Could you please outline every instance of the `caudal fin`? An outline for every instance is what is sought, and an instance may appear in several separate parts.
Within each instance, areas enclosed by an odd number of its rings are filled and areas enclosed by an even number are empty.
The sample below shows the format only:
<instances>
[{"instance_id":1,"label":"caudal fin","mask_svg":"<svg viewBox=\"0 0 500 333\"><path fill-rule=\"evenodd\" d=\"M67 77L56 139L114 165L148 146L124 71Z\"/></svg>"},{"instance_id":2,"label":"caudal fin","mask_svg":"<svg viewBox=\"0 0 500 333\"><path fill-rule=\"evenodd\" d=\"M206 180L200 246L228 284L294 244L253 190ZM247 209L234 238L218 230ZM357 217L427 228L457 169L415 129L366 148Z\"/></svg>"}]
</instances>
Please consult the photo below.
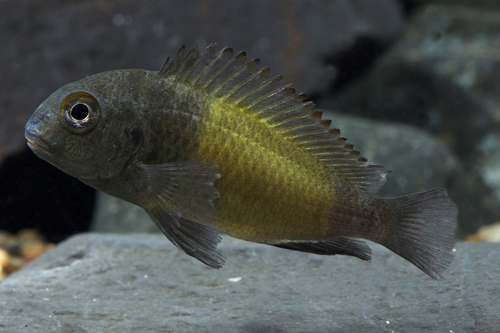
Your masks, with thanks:
<instances>
[{"instance_id":1,"label":"caudal fin","mask_svg":"<svg viewBox=\"0 0 500 333\"><path fill-rule=\"evenodd\" d=\"M455 242L454 238L456 229L458 211L453 201L449 198L445 189L441 188L436 188L425 192L415 193L388 200L394 201L388 206L395 209L394 217L390 223L387 236L382 244L389 249L412 263L435 280L443 275L454 259L453 249Z\"/></svg>"}]
</instances>

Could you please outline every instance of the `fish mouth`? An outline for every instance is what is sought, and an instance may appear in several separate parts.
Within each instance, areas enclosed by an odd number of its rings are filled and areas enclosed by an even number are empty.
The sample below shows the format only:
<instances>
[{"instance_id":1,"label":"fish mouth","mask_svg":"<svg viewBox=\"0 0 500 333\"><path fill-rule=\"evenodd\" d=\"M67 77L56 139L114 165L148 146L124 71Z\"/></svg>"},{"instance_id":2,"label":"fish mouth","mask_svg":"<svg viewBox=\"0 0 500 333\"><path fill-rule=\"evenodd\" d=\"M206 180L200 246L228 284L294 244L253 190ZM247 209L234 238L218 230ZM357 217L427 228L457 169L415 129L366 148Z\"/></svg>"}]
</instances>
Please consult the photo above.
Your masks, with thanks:
<instances>
[{"instance_id":1,"label":"fish mouth","mask_svg":"<svg viewBox=\"0 0 500 333\"><path fill-rule=\"evenodd\" d=\"M50 147L51 146L38 135L32 133L27 130L25 132L25 137L27 141L28 147L34 151L41 150L49 155L54 153L54 149Z\"/></svg>"}]
</instances>

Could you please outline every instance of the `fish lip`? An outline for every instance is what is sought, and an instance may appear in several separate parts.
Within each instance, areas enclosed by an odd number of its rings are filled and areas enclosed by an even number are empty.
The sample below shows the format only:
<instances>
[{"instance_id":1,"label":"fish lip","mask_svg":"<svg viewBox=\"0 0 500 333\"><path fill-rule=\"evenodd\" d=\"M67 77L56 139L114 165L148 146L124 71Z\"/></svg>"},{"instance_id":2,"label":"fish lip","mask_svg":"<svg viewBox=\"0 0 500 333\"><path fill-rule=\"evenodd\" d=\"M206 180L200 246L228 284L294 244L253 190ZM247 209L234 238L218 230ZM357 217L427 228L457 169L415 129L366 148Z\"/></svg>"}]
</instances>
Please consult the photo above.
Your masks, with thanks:
<instances>
[{"instance_id":1,"label":"fish lip","mask_svg":"<svg viewBox=\"0 0 500 333\"><path fill-rule=\"evenodd\" d=\"M25 130L25 137L27 141L28 146L33 150L41 150L50 155L54 153L54 149L41 137L27 130Z\"/></svg>"}]
</instances>

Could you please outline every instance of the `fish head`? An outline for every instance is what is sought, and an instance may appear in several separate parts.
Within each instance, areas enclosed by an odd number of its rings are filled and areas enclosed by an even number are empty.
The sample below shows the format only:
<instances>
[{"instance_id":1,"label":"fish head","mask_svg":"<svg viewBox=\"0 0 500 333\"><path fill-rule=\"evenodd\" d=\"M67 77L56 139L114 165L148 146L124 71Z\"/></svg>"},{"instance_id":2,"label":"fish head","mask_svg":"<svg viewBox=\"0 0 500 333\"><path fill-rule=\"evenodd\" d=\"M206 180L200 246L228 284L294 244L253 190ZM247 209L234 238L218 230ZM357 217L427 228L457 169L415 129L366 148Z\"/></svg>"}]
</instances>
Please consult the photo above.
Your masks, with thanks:
<instances>
[{"instance_id":1,"label":"fish head","mask_svg":"<svg viewBox=\"0 0 500 333\"><path fill-rule=\"evenodd\" d=\"M133 112L130 107L130 91L119 91L123 86L124 74L116 71L97 74L67 85L59 89L46 99L35 111L25 126L25 135L29 147L35 154L68 174L81 179L95 179L108 178L118 175L125 167L130 160L141 148L143 137Z\"/></svg>"}]
</instances>

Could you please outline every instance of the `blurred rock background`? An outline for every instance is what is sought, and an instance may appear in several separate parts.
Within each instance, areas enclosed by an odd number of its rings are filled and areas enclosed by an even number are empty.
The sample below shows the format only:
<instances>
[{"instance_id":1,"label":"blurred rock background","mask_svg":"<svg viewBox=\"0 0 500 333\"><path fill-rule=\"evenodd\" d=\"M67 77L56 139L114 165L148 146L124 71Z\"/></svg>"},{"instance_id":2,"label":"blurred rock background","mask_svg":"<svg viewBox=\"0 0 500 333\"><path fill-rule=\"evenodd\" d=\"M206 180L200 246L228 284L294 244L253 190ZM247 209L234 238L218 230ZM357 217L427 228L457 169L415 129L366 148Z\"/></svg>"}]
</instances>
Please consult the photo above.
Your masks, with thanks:
<instances>
[{"instance_id":1,"label":"blurred rock background","mask_svg":"<svg viewBox=\"0 0 500 333\"><path fill-rule=\"evenodd\" d=\"M155 226L145 218L143 212L119 201L100 194L96 197L94 191L34 156L25 145L24 125L37 106L60 86L98 72L123 68L140 68L155 70L183 44L189 47L196 43L202 48L212 42L246 51L249 58L257 57L277 75L281 74L299 90L304 92L323 109L336 112L325 115L366 157L393 170L380 196L394 196L438 186L446 187L460 209L459 237L463 237L481 226L500 220L500 84L499 80L500 14L498 1L477 0L443 1L419 0L350 0L315 1L309 0L210 1L150 0L143 1L75 0L0 0L0 86L0 229L16 232L25 227L36 228L51 241L59 241L74 233L87 230L94 215L93 230L155 230Z\"/></svg>"}]
</instances>

